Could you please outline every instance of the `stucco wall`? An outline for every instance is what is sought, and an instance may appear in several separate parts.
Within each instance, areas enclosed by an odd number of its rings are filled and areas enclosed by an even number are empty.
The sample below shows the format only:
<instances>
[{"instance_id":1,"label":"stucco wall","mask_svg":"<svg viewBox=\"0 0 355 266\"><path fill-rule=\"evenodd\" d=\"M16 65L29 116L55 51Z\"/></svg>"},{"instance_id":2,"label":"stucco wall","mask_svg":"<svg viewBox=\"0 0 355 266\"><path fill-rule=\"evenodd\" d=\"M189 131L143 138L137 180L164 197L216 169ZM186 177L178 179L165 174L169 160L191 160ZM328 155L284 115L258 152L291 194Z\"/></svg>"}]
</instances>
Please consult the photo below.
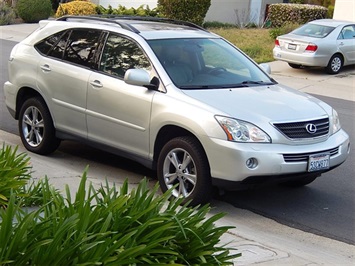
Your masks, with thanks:
<instances>
[{"instance_id":1,"label":"stucco wall","mask_svg":"<svg viewBox=\"0 0 355 266\"><path fill-rule=\"evenodd\" d=\"M336 0L335 5L335 7L333 17L335 19L346 20L355 22L355 0Z\"/></svg>"},{"instance_id":2,"label":"stucco wall","mask_svg":"<svg viewBox=\"0 0 355 266\"><path fill-rule=\"evenodd\" d=\"M238 24L245 24L249 22L253 22L257 24L261 24L264 20L265 10L267 4L277 3L284 2L281 0L211 0L211 6L209 10L206 15L205 21L216 21L225 23ZM101 6L108 7L110 4L113 8L117 8L120 5L127 7L127 8L132 7L136 8L142 5L148 5L151 9L156 7L157 3L157 0L147 0L143 1L135 0L128 1L120 0L96 0Z\"/></svg>"}]
</instances>

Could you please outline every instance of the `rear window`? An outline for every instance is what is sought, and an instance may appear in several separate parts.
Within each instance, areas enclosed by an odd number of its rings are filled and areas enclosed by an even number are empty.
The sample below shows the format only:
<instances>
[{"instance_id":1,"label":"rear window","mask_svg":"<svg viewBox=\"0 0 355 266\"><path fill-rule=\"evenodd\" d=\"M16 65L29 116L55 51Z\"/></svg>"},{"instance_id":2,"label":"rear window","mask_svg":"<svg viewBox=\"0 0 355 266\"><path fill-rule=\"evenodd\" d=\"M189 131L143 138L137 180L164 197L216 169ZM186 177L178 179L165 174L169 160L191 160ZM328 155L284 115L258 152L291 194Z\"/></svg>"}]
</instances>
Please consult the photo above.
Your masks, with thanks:
<instances>
[{"instance_id":1,"label":"rear window","mask_svg":"<svg viewBox=\"0 0 355 266\"><path fill-rule=\"evenodd\" d=\"M335 28L335 27L326 26L322 25L313 24L309 23L310 24L306 24L301 27L297 29L292 32L293 34L311 37L319 38L323 38L330 34Z\"/></svg>"}]
</instances>

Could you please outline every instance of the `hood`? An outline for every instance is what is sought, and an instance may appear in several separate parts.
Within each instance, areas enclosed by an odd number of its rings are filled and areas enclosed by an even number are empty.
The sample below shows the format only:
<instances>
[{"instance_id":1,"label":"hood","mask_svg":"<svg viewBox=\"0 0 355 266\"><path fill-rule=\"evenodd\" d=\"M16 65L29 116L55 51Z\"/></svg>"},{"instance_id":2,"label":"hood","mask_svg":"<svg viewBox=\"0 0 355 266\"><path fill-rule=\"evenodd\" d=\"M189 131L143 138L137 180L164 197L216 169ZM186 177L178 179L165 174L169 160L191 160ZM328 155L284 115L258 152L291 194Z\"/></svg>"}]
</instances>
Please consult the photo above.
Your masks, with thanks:
<instances>
[{"instance_id":1,"label":"hood","mask_svg":"<svg viewBox=\"0 0 355 266\"><path fill-rule=\"evenodd\" d=\"M221 112L215 114L228 116L257 124L264 122L274 122L291 121L306 120L328 116L331 112L331 107L318 99L307 94L277 84L269 86L259 86L230 89L196 90L184 90L185 94L211 107L215 108L214 112Z\"/></svg>"}]
</instances>

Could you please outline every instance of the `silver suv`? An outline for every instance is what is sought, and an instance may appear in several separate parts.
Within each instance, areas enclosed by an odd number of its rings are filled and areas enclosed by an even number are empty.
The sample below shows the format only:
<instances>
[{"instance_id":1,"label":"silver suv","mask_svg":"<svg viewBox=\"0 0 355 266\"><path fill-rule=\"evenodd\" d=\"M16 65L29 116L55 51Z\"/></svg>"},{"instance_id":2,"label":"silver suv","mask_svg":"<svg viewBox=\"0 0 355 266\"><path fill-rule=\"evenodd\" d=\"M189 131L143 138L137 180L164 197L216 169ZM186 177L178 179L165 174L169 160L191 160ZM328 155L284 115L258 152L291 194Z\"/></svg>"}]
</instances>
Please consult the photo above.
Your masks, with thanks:
<instances>
[{"instance_id":1,"label":"silver suv","mask_svg":"<svg viewBox=\"0 0 355 266\"><path fill-rule=\"evenodd\" d=\"M13 48L8 64L9 79L4 86L7 107L14 118L19 120L19 131L23 144L29 151L40 154L53 153L63 139L74 139L129 158L156 170L163 192L171 188L174 197L183 197L193 205L204 203L209 200L213 186L230 189L259 184L271 181L296 186L306 185L325 172L338 166L346 160L350 147L348 136L341 128L337 112L327 104L309 95L282 86L268 75L266 68L260 67L237 48L224 39L193 24L165 19L121 17L108 18L67 16L54 21L41 21L39 29Z\"/></svg>"}]
</instances>

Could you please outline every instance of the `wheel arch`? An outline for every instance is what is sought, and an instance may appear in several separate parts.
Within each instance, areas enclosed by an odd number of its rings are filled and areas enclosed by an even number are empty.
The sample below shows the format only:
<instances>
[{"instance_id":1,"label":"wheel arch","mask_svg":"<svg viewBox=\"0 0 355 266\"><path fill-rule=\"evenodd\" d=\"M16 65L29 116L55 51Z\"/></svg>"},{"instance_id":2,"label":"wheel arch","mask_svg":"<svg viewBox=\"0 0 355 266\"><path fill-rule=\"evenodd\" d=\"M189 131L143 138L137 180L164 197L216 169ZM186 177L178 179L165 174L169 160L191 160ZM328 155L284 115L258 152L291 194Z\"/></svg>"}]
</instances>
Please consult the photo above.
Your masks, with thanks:
<instances>
[{"instance_id":1,"label":"wheel arch","mask_svg":"<svg viewBox=\"0 0 355 266\"><path fill-rule=\"evenodd\" d=\"M160 129L157 135L154 145L153 164L153 168L156 169L159 155L164 145L169 141L177 137L189 136L193 138L197 141L204 153L209 167L209 163L207 155L205 150L201 142L200 141L193 133L186 129L179 126L173 125L166 125Z\"/></svg>"},{"instance_id":2,"label":"wheel arch","mask_svg":"<svg viewBox=\"0 0 355 266\"><path fill-rule=\"evenodd\" d=\"M17 94L16 101L16 107L15 118L18 120L21 107L26 100L33 97L39 97L43 99L47 106L48 108L48 105L45 100L43 96L36 90L30 87L23 87L21 88L20 88Z\"/></svg>"}]
</instances>

